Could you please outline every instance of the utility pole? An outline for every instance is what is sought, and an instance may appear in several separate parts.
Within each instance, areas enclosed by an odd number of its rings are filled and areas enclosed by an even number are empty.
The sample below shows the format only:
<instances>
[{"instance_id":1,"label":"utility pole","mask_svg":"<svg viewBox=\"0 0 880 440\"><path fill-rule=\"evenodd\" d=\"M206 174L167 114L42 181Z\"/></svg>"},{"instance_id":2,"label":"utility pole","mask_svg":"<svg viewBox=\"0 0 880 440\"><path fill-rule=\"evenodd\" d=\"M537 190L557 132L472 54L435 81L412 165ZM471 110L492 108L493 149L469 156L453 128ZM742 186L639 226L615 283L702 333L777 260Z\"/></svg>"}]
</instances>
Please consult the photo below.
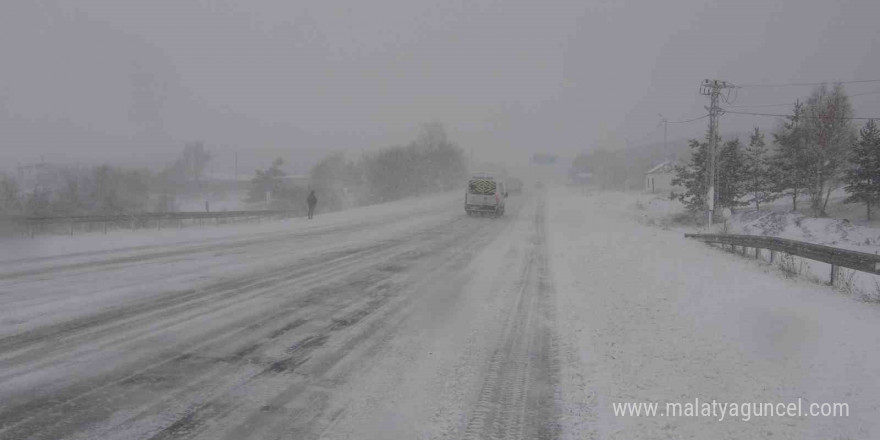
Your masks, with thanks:
<instances>
[{"instance_id":1,"label":"utility pole","mask_svg":"<svg viewBox=\"0 0 880 440\"><path fill-rule=\"evenodd\" d=\"M664 125L664 154L668 155L669 154L668 149L667 137L668 129L668 119L661 114L657 113L661 118L661 123L665 124Z\"/></svg>"},{"instance_id":2,"label":"utility pole","mask_svg":"<svg viewBox=\"0 0 880 440\"><path fill-rule=\"evenodd\" d=\"M705 201L706 223L711 225L715 220L716 216L715 207L717 196L715 192L715 183L718 128L718 118L721 113L718 103L722 90L734 88L736 86L725 81L705 79L701 85L700 89L700 93L710 97L710 106L706 108L709 113L709 135L706 184L707 191Z\"/></svg>"}]
</instances>

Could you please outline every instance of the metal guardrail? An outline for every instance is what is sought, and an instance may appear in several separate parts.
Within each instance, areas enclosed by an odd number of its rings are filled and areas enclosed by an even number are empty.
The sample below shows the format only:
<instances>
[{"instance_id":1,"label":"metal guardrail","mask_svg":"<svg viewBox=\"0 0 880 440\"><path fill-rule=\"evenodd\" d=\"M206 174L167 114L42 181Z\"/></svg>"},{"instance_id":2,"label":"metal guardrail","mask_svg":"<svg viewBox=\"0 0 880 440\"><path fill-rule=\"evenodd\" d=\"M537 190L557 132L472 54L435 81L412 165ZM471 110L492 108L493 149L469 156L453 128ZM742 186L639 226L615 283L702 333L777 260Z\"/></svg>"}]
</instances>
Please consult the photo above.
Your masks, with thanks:
<instances>
[{"instance_id":1,"label":"metal guardrail","mask_svg":"<svg viewBox=\"0 0 880 440\"><path fill-rule=\"evenodd\" d=\"M292 215L294 211L272 210L259 210L257 211L178 212L156 213L136 213L103 215L26 217L14 217L0 218L0 222L16 224L27 227L28 234L33 237L37 229L42 226L56 224L69 224L71 235L73 231L73 224L101 223L106 234L108 224L118 224L122 223L129 224L132 230L139 226L154 222L159 230L163 221L177 220L181 227L183 220L227 219L242 218L258 218L288 215Z\"/></svg>"},{"instance_id":2,"label":"metal guardrail","mask_svg":"<svg viewBox=\"0 0 880 440\"><path fill-rule=\"evenodd\" d=\"M44 224L59 223L77 223L100 222L128 221L132 219L143 220L151 220L160 219L165 220L198 219L232 218L239 217L264 217L289 213L289 211L267 210L261 210L257 211L245 211L189 212L144 213L105 215L69 216L59 217L21 217L17 219L12 219L28 223L40 223Z\"/></svg>"},{"instance_id":3,"label":"metal guardrail","mask_svg":"<svg viewBox=\"0 0 880 440\"><path fill-rule=\"evenodd\" d=\"M872 254L782 238L763 236L727 234L685 234L685 238L692 238L708 243L715 243L723 245L738 246L742 247L744 253L747 248L755 248L756 256L759 256L760 249L766 249L770 251L770 261L774 262L775 252L781 252L796 256L826 263L831 265L831 284L837 279L838 267L843 267L869 273L880 275L880 255Z\"/></svg>"}]
</instances>

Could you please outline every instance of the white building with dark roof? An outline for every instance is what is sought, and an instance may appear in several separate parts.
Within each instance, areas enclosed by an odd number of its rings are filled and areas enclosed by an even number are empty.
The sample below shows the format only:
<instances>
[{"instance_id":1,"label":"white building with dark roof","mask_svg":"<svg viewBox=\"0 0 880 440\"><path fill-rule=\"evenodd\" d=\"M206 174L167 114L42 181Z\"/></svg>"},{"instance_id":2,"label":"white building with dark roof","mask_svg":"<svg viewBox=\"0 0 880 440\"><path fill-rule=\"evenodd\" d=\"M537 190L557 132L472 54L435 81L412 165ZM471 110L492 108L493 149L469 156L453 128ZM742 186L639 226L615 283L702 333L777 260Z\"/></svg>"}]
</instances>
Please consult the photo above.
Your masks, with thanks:
<instances>
[{"instance_id":1,"label":"white building with dark roof","mask_svg":"<svg viewBox=\"0 0 880 440\"><path fill-rule=\"evenodd\" d=\"M667 160L658 164L645 173L645 191L653 193L663 193L680 190L683 188L672 185L672 181L675 176L675 161L671 160Z\"/></svg>"}]
</instances>

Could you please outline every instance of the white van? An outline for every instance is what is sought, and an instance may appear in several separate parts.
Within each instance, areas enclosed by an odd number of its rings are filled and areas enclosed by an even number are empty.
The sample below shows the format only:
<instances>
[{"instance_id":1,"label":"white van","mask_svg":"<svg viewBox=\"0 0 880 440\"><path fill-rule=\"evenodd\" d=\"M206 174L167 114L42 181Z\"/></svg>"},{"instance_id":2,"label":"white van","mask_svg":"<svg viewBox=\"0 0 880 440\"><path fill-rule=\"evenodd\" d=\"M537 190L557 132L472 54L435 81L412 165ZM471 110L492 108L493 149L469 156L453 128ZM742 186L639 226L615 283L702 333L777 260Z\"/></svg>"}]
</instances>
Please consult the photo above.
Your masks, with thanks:
<instances>
[{"instance_id":1,"label":"white van","mask_svg":"<svg viewBox=\"0 0 880 440\"><path fill-rule=\"evenodd\" d=\"M468 183L465 200L465 210L468 215L489 215L498 216L503 215L505 208L505 201L507 194L503 182L496 180L493 176L486 174L479 174L473 176Z\"/></svg>"}]
</instances>

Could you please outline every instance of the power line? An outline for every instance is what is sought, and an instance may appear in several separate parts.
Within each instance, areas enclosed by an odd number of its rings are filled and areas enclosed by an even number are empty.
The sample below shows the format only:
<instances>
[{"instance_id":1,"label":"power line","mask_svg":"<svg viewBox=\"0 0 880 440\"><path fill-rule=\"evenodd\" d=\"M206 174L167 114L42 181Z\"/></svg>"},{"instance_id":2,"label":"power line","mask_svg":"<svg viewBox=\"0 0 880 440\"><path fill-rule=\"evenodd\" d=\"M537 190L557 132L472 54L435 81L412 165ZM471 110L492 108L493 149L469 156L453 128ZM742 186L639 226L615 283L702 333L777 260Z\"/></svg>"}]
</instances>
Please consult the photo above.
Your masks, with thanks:
<instances>
[{"instance_id":1,"label":"power line","mask_svg":"<svg viewBox=\"0 0 880 440\"><path fill-rule=\"evenodd\" d=\"M671 123L675 124L692 122L695 121L703 119L710 116L711 115L707 114L702 116L691 119L679 121L666 121L667 123Z\"/></svg>"},{"instance_id":2,"label":"power line","mask_svg":"<svg viewBox=\"0 0 880 440\"><path fill-rule=\"evenodd\" d=\"M742 112L724 109L723 112L725 114L735 114L748 115L761 116L784 117L790 117L790 114L772 114L766 113L746 112ZM842 117L838 119L855 120L880 120L880 118L876 117Z\"/></svg>"},{"instance_id":3,"label":"power line","mask_svg":"<svg viewBox=\"0 0 880 440\"><path fill-rule=\"evenodd\" d=\"M850 99L851 97L862 96L878 94L880 94L880 90L876 90L874 91L861 93L850 95L849 94Z\"/></svg>"},{"instance_id":4,"label":"power line","mask_svg":"<svg viewBox=\"0 0 880 440\"><path fill-rule=\"evenodd\" d=\"M731 105L728 107L735 108L757 108L772 107L791 106L794 104L792 103L781 103L779 104L773 104L751 105Z\"/></svg>"},{"instance_id":5,"label":"power line","mask_svg":"<svg viewBox=\"0 0 880 440\"><path fill-rule=\"evenodd\" d=\"M637 145L653 137L655 132L659 128L661 124L675 124L686 123L695 121L706 118L710 115L707 114L693 119L677 121L669 121L664 118L659 122L657 126L644 137L637 141L633 142L634 145Z\"/></svg>"},{"instance_id":6,"label":"power line","mask_svg":"<svg viewBox=\"0 0 880 440\"><path fill-rule=\"evenodd\" d=\"M736 86L737 88L762 87L778 87L795 86L793 87L802 86L816 86L829 83L836 84L876 83L880 82L879 78L874 80L865 80L843 81L827 81L823 82L801 83L787 83L765 84L760 84L756 83L750 84L740 84Z\"/></svg>"}]
</instances>

